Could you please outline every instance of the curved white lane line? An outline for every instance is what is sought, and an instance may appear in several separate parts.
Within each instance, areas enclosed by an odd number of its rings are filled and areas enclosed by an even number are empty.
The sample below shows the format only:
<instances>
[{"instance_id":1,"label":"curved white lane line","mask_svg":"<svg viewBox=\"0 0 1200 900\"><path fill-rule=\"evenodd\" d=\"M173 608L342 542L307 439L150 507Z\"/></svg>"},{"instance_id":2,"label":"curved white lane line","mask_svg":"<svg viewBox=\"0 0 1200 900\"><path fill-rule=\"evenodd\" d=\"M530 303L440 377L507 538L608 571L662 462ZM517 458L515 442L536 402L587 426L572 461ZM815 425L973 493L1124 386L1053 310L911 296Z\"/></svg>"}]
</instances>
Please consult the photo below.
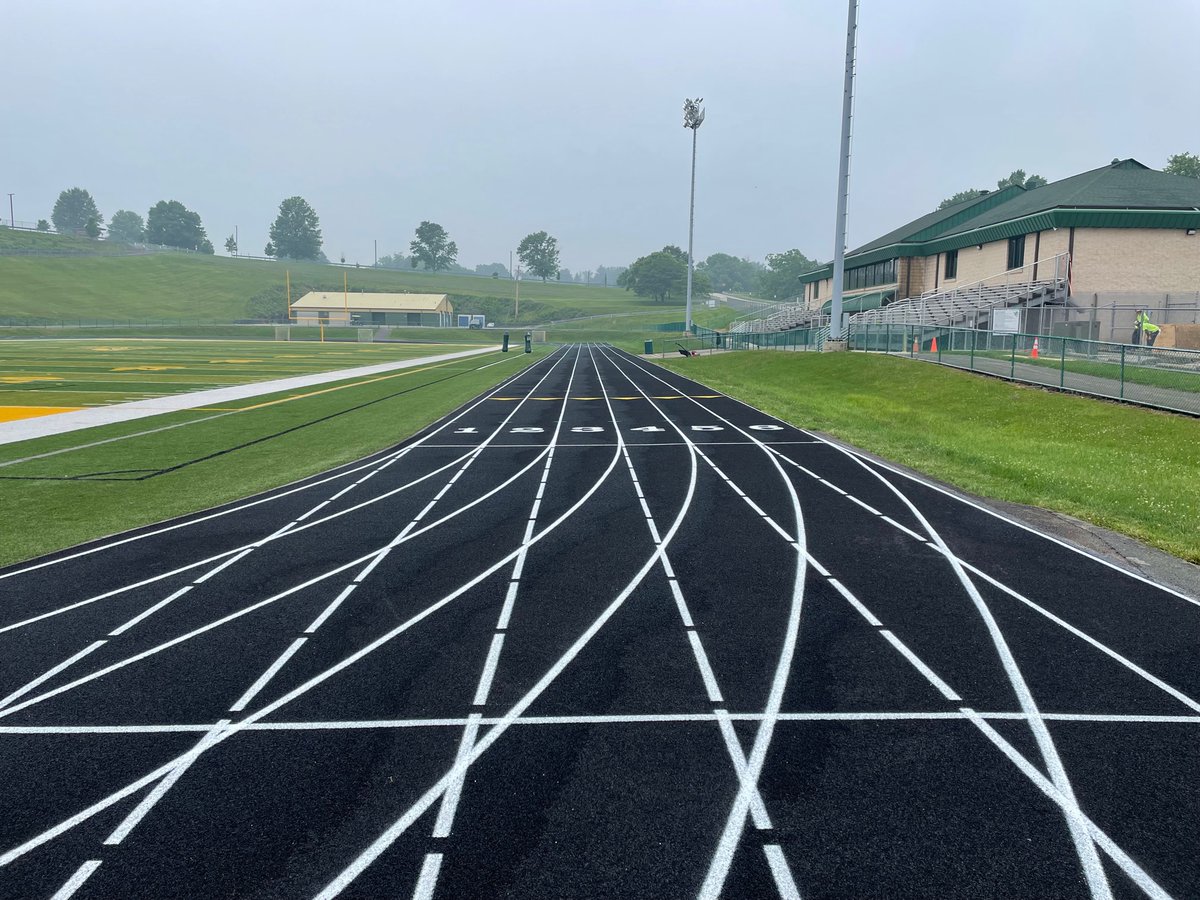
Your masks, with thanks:
<instances>
[{"instance_id":1,"label":"curved white lane line","mask_svg":"<svg viewBox=\"0 0 1200 900\"><path fill-rule=\"evenodd\" d=\"M807 567L807 546L804 520L795 486L777 459L759 439L701 404L693 398L686 397L693 403L746 437L764 452L783 480L792 503L796 538L794 545L797 555L791 605L782 648L768 697L742 781L698 896L704 900L719 897L737 849L765 762L766 756L781 709L783 696L797 646ZM663 384L670 384L635 361L631 365Z\"/></svg>"},{"instance_id":2,"label":"curved white lane line","mask_svg":"<svg viewBox=\"0 0 1200 900\"><path fill-rule=\"evenodd\" d=\"M267 496L226 509L129 537L117 540L61 557L0 573L0 581L9 578L78 558L231 514L303 491L358 472L377 464L381 459L372 458L390 452L385 450L370 455L371 462L358 466L353 462L344 465L354 467L325 478L318 476L306 476L294 487L283 486L269 489ZM421 443L463 417L492 396L505 388L509 383L537 366L554 358L553 352L505 379L484 397L467 407L411 446ZM496 363L492 363L478 368L487 368Z\"/></svg>"}]
</instances>

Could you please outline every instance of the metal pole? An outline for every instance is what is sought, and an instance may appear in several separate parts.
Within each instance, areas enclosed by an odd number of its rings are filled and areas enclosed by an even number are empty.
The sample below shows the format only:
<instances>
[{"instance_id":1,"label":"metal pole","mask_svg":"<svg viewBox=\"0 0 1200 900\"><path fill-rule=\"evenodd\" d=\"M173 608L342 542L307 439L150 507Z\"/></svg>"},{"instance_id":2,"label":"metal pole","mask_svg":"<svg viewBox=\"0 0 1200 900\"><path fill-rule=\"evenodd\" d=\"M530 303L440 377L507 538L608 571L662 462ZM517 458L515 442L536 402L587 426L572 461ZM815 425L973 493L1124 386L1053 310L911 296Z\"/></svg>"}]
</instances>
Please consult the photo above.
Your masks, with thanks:
<instances>
[{"instance_id":1,"label":"metal pole","mask_svg":"<svg viewBox=\"0 0 1200 900\"><path fill-rule=\"evenodd\" d=\"M858 0L849 0L841 137L833 270L830 340L842 339L842 299L846 234L846 216L854 78L857 10Z\"/></svg>"},{"instance_id":2,"label":"metal pole","mask_svg":"<svg viewBox=\"0 0 1200 900\"><path fill-rule=\"evenodd\" d=\"M685 101L685 118L684 127L692 129L693 137L689 215L689 229L685 321L685 329L690 332L693 324L692 317L693 257L694 213L695 183L697 136L697 132L704 119L704 110L699 107L702 98Z\"/></svg>"},{"instance_id":3,"label":"metal pole","mask_svg":"<svg viewBox=\"0 0 1200 900\"><path fill-rule=\"evenodd\" d=\"M14 193L10 192L8 194L10 201L10 224L15 230L15 215L13 211L13 201Z\"/></svg>"}]
</instances>

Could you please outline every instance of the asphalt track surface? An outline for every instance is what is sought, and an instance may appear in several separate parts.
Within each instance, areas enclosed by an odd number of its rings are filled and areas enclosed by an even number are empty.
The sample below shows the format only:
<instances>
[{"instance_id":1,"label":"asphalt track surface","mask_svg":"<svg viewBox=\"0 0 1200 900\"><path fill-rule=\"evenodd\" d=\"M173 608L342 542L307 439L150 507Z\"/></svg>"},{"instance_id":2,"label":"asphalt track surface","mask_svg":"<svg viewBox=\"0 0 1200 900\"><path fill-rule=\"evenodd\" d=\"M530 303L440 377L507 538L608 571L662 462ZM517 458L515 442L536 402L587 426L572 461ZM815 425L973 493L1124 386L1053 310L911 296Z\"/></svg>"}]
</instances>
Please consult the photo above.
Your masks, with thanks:
<instances>
[{"instance_id":1,"label":"asphalt track surface","mask_svg":"<svg viewBox=\"0 0 1200 900\"><path fill-rule=\"evenodd\" d=\"M395 448L266 495L0 571L0 895L7 897L598 897L1193 897L1199 895L1200 604L609 346L565 347Z\"/></svg>"}]
</instances>

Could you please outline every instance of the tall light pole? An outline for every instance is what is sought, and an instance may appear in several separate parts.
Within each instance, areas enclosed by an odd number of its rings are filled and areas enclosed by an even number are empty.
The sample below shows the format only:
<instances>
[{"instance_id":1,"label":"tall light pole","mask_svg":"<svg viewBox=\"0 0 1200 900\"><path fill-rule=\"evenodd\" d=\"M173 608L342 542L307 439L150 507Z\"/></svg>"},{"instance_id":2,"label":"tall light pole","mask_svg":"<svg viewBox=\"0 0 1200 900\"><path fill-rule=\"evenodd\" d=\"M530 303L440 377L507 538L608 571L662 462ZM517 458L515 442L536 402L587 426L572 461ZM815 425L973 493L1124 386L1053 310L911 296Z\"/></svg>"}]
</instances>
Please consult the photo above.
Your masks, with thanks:
<instances>
[{"instance_id":1,"label":"tall light pole","mask_svg":"<svg viewBox=\"0 0 1200 900\"><path fill-rule=\"evenodd\" d=\"M10 192L8 196L10 200L10 224L15 230L15 216L13 212L13 201L14 193Z\"/></svg>"},{"instance_id":2,"label":"tall light pole","mask_svg":"<svg viewBox=\"0 0 1200 900\"><path fill-rule=\"evenodd\" d=\"M686 296L686 329L690 332L692 328L693 247L696 152L696 134L705 117L705 111L699 104L703 102L703 98L685 100L684 109L684 127L692 130L693 136L689 222L688 262Z\"/></svg>"},{"instance_id":3,"label":"tall light pole","mask_svg":"<svg viewBox=\"0 0 1200 900\"><path fill-rule=\"evenodd\" d=\"M840 156L832 284L830 341L842 341L842 302L846 232L846 218L852 111L855 66L856 24L858 0L849 0Z\"/></svg>"}]
</instances>

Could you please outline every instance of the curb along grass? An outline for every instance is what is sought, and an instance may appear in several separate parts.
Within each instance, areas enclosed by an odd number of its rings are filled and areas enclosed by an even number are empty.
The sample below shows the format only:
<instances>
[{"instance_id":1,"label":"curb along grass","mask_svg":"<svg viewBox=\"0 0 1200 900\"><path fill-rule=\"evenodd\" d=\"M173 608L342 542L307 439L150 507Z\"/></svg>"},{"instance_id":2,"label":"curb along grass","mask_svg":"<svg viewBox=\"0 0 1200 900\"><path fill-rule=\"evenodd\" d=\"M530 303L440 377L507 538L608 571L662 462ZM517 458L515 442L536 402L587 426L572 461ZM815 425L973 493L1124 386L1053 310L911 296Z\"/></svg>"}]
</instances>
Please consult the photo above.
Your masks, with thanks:
<instances>
[{"instance_id":1,"label":"curb along grass","mask_svg":"<svg viewBox=\"0 0 1200 900\"><path fill-rule=\"evenodd\" d=\"M826 432L861 448L978 495L1059 511L1128 535L1196 563L1200 557L1200 420L1103 401L1060 394L904 360L865 354L809 354L738 352L691 359L668 359L663 364L800 427Z\"/></svg>"}]
</instances>

